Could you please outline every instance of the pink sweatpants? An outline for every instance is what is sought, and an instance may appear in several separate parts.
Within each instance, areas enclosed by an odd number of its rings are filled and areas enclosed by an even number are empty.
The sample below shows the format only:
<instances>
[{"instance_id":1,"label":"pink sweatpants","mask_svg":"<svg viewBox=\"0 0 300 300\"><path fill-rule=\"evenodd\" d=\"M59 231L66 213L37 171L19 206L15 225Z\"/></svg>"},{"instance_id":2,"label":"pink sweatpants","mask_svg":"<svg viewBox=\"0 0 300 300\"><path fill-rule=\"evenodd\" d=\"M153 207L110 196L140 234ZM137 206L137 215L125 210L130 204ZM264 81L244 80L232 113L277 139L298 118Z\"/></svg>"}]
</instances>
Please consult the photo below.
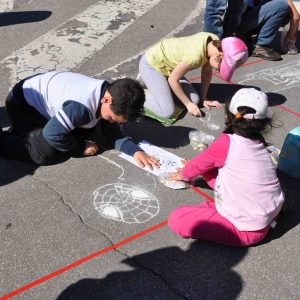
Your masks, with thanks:
<instances>
[{"instance_id":1,"label":"pink sweatpants","mask_svg":"<svg viewBox=\"0 0 300 300\"><path fill-rule=\"evenodd\" d=\"M197 206L182 206L175 209L170 215L168 219L168 224L171 230L183 237L188 238L192 238L216 242L224 245L241 247L256 244L265 238L269 230L270 226L257 231L240 231L230 222L219 214L217 211L214 203L204 202Z\"/></svg>"}]
</instances>

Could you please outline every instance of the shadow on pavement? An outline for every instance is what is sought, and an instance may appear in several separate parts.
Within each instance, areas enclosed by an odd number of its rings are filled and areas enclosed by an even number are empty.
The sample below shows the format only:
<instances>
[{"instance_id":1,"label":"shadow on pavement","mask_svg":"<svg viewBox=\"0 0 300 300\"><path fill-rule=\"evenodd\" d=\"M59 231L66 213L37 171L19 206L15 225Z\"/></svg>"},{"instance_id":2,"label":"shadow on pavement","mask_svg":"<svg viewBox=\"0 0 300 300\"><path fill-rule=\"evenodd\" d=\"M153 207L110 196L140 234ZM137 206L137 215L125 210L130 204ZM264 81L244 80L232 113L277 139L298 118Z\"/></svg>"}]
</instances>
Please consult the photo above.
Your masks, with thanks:
<instances>
[{"instance_id":1,"label":"shadow on pavement","mask_svg":"<svg viewBox=\"0 0 300 300\"><path fill-rule=\"evenodd\" d=\"M232 269L236 265L244 258L247 253L247 248L235 248L225 247L211 243L199 241L194 241L188 250L184 251L177 247L170 247L164 248L134 256L121 262L133 268L131 271L120 271L110 273L106 277L98 279L94 278L85 278L69 286L58 296L57 300L67 300L71 299L76 300L124 299L129 300L144 299L142 300L168 299L236 299L243 288L243 281L241 276ZM95 263L93 268L98 268Z\"/></svg>"},{"instance_id":2,"label":"shadow on pavement","mask_svg":"<svg viewBox=\"0 0 300 300\"><path fill-rule=\"evenodd\" d=\"M28 175L32 175L38 167L38 166L17 161L5 159L5 158L0 157L0 187L9 184L22 178Z\"/></svg>"},{"instance_id":3,"label":"shadow on pavement","mask_svg":"<svg viewBox=\"0 0 300 300\"><path fill-rule=\"evenodd\" d=\"M44 20L51 16L52 12L48 11L26 11L22 12L4 12L0 13L0 27L18 24L29 23L35 22L39 22Z\"/></svg>"},{"instance_id":4,"label":"shadow on pavement","mask_svg":"<svg viewBox=\"0 0 300 300\"><path fill-rule=\"evenodd\" d=\"M143 118L139 123L134 123L128 122L123 125L123 133L133 138L136 143L140 142L141 140L145 140L159 147L176 148L189 144L189 132L196 129L193 128L173 125L171 126L165 126L161 124L157 121L147 118Z\"/></svg>"},{"instance_id":5,"label":"shadow on pavement","mask_svg":"<svg viewBox=\"0 0 300 300\"><path fill-rule=\"evenodd\" d=\"M270 93L266 93L268 97L268 101L269 107L280 105L286 102L287 100L285 96L281 94L269 92Z\"/></svg>"},{"instance_id":6,"label":"shadow on pavement","mask_svg":"<svg viewBox=\"0 0 300 300\"><path fill-rule=\"evenodd\" d=\"M258 90L262 89L256 86L243 85L229 84L221 84L211 83L210 86L208 94L208 98L212 100L217 100L221 103L225 103L230 101L233 96L239 89L244 88L254 88ZM287 101L286 97L284 95L270 92L271 93L267 93L267 95L269 99L269 107L278 105L282 104ZM193 85L198 91L200 88L200 83L193 83Z\"/></svg>"},{"instance_id":7,"label":"shadow on pavement","mask_svg":"<svg viewBox=\"0 0 300 300\"><path fill-rule=\"evenodd\" d=\"M300 203L299 199L300 191L300 179L293 178L278 170L278 176L281 185L284 190L289 190L294 197L295 202L292 208L288 212L284 214L280 214L278 218L276 227L270 231L265 240L264 240L258 245L264 244L281 237L293 228L297 226L300 222Z\"/></svg>"}]
</instances>

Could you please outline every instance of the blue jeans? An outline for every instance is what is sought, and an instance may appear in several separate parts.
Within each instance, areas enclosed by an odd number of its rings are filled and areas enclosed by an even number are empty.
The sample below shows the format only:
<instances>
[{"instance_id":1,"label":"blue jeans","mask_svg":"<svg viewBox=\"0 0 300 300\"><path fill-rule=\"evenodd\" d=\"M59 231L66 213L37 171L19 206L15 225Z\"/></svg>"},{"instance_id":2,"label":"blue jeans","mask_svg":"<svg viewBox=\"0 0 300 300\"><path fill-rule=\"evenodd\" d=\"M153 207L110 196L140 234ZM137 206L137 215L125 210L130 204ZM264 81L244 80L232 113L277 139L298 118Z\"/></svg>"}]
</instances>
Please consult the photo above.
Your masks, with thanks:
<instances>
[{"instance_id":1,"label":"blue jeans","mask_svg":"<svg viewBox=\"0 0 300 300\"><path fill-rule=\"evenodd\" d=\"M228 1L226 0L207 0L206 2L206 6L204 20L204 27L203 31L206 32L214 33L215 34L221 39L223 35L223 23L228 3Z\"/></svg>"},{"instance_id":2,"label":"blue jeans","mask_svg":"<svg viewBox=\"0 0 300 300\"><path fill-rule=\"evenodd\" d=\"M241 17L241 23L239 29L240 34L245 35L258 30L258 36L257 45L265 46L269 46L275 38L278 31L281 26L283 26L289 22L289 8L287 0L264 0L260 6L254 7L247 10Z\"/></svg>"},{"instance_id":3,"label":"blue jeans","mask_svg":"<svg viewBox=\"0 0 300 300\"><path fill-rule=\"evenodd\" d=\"M206 5L204 21L204 31L213 33L217 35L221 39L228 36L232 36L236 33L241 21L241 15L245 12L246 8L247 0L207 0Z\"/></svg>"}]
</instances>

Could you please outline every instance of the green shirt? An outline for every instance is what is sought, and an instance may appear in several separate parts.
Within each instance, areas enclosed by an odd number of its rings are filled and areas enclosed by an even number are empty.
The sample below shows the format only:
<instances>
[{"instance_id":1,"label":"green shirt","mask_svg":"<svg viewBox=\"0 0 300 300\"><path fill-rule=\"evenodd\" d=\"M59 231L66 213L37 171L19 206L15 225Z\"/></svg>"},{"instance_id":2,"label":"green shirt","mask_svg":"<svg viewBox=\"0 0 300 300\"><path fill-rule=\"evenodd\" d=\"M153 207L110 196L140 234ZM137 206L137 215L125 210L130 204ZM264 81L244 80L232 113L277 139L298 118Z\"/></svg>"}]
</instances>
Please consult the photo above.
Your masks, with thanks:
<instances>
[{"instance_id":1,"label":"green shirt","mask_svg":"<svg viewBox=\"0 0 300 300\"><path fill-rule=\"evenodd\" d=\"M183 61L191 70L196 69L206 64L208 60L207 57L207 41L210 36L214 40L218 40L218 37L211 33L201 32L194 35L185 37L173 38L165 39L161 41L146 51L146 57L149 64L162 74L166 76L169 76L179 62Z\"/></svg>"}]
</instances>

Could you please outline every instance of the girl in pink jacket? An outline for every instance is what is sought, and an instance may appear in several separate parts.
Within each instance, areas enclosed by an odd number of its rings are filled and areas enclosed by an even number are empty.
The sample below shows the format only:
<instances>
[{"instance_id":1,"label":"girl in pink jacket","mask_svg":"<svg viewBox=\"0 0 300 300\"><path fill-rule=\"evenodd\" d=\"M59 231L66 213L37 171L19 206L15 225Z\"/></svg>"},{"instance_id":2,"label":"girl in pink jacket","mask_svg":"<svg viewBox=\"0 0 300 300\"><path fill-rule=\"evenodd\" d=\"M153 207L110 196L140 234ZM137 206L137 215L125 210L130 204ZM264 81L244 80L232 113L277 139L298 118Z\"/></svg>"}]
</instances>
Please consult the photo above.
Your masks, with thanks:
<instances>
[{"instance_id":1,"label":"girl in pink jacket","mask_svg":"<svg viewBox=\"0 0 300 300\"><path fill-rule=\"evenodd\" d=\"M276 174L276 169L272 162L262 133L271 125L271 119L267 117L268 105L268 100L265 94L253 88L245 88L239 90L233 97L230 103L226 108L226 128L223 134L217 139L204 151L191 160L177 173L170 174L170 179L188 181L200 175L215 191L215 203L204 202L197 206L188 205L179 207L170 214L168 222L171 230L184 237L206 240L232 246L246 246L255 244L264 239L270 229L270 225L280 212L284 199L283 193Z\"/></svg>"}]
</instances>

